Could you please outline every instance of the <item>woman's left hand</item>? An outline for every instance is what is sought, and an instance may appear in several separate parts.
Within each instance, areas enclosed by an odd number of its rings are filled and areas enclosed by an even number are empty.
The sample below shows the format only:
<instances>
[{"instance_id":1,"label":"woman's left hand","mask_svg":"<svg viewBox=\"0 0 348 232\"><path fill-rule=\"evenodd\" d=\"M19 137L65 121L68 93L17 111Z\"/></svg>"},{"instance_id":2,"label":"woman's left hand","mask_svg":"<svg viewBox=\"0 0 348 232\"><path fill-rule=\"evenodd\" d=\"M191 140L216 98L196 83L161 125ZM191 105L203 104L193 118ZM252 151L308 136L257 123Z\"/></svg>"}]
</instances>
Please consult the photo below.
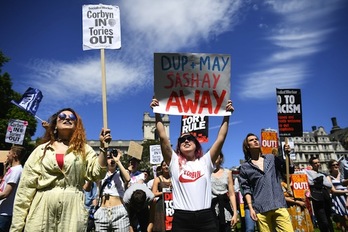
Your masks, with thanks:
<instances>
[{"instance_id":1,"label":"woman's left hand","mask_svg":"<svg viewBox=\"0 0 348 232\"><path fill-rule=\"evenodd\" d=\"M238 219L237 214L233 214L233 216L231 220L231 226L232 228L236 226L238 221Z\"/></svg>"},{"instance_id":2,"label":"woman's left hand","mask_svg":"<svg viewBox=\"0 0 348 232\"><path fill-rule=\"evenodd\" d=\"M234 112L234 108L232 104L232 101L230 100L228 100L228 102L226 106L226 111L228 111L233 113Z\"/></svg>"},{"instance_id":3,"label":"woman's left hand","mask_svg":"<svg viewBox=\"0 0 348 232\"><path fill-rule=\"evenodd\" d=\"M99 138L100 142L103 143L103 142L106 143L110 143L110 142L112 139L110 132L110 129L108 129L102 128Z\"/></svg>"}]
</instances>

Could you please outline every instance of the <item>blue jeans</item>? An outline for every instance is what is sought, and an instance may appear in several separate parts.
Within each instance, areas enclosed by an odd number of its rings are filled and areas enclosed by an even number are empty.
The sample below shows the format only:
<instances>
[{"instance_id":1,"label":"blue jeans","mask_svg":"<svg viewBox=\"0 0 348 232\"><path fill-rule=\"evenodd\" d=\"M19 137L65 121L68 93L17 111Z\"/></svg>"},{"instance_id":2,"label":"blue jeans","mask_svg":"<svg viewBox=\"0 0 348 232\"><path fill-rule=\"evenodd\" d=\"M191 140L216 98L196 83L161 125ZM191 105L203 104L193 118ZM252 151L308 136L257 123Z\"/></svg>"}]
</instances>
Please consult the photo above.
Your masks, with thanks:
<instances>
[{"instance_id":1,"label":"blue jeans","mask_svg":"<svg viewBox=\"0 0 348 232\"><path fill-rule=\"evenodd\" d=\"M245 219L244 217L245 223L245 232L254 232L255 230L255 226L256 222L250 217L250 209L246 208L245 211Z\"/></svg>"},{"instance_id":2,"label":"blue jeans","mask_svg":"<svg viewBox=\"0 0 348 232\"><path fill-rule=\"evenodd\" d=\"M6 216L0 215L0 232L5 232L9 231L11 225L12 217L13 216Z\"/></svg>"}]
</instances>

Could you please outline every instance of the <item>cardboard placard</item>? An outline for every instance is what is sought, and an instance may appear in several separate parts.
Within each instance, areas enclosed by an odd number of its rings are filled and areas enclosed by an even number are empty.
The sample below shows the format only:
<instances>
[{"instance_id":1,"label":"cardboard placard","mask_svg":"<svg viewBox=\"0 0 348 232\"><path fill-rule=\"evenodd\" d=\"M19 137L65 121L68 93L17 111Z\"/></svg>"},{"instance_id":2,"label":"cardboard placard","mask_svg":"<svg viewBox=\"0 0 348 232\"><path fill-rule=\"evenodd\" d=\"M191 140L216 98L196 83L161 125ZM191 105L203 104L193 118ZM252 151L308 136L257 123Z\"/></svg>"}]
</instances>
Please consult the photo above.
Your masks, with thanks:
<instances>
[{"instance_id":1,"label":"cardboard placard","mask_svg":"<svg viewBox=\"0 0 348 232\"><path fill-rule=\"evenodd\" d=\"M128 151L128 155L138 159L139 160L143 159L142 158L143 146L133 141L130 141Z\"/></svg>"}]
</instances>

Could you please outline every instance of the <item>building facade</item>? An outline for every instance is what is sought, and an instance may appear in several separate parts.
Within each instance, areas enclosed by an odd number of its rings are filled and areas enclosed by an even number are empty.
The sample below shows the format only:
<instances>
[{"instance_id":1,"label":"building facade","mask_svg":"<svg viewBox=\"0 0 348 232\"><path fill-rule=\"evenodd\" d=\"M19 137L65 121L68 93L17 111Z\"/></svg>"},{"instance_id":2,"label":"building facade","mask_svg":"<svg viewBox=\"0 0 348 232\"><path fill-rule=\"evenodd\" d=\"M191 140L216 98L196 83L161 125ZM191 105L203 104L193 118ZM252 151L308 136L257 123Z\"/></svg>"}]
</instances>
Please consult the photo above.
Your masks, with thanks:
<instances>
[{"instance_id":1,"label":"building facade","mask_svg":"<svg viewBox=\"0 0 348 232\"><path fill-rule=\"evenodd\" d=\"M157 137L155 123L155 117L151 117L149 113L145 112L143 116L142 130L143 132L143 139L141 140L112 140L109 145L109 148L114 148L118 149L124 153L122 154L127 154L128 152L129 145L131 141L141 144L145 141L148 140L154 140L158 139ZM169 116L167 115L163 115L162 118L163 123L165 127L166 132L169 138L170 132L170 123ZM88 140L87 142L95 151L99 152L100 141L98 140Z\"/></svg>"},{"instance_id":2,"label":"building facade","mask_svg":"<svg viewBox=\"0 0 348 232\"><path fill-rule=\"evenodd\" d=\"M293 142L294 146L295 158L293 161L294 165L298 165L300 169L305 169L309 164L309 159L312 157L318 157L321 163L320 171L328 173L329 169L328 165L328 161L332 159L336 160L340 160L348 157L348 150L344 146L347 140L348 136L348 128L342 130L337 124L336 118L331 118L333 126L330 132L331 133L327 133L323 127L318 127L313 126L311 132L304 132L302 137L297 137L289 138L289 142Z\"/></svg>"}]
</instances>

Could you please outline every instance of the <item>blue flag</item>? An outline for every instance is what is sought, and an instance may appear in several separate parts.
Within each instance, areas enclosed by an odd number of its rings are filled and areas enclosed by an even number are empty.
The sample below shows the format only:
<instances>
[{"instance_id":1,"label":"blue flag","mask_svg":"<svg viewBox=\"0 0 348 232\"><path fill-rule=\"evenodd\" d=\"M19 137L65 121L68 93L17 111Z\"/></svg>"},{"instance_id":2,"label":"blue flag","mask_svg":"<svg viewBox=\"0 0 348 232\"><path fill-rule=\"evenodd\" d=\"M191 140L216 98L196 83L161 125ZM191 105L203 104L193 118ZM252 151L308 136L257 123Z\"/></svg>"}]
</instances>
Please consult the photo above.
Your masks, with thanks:
<instances>
[{"instance_id":1,"label":"blue flag","mask_svg":"<svg viewBox=\"0 0 348 232\"><path fill-rule=\"evenodd\" d=\"M33 88L29 87L23 95L19 103L18 103L13 100L10 102L22 109L23 109L28 112L35 116L38 109L40 103L43 97L42 92L38 89Z\"/></svg>"}]
</instances>

